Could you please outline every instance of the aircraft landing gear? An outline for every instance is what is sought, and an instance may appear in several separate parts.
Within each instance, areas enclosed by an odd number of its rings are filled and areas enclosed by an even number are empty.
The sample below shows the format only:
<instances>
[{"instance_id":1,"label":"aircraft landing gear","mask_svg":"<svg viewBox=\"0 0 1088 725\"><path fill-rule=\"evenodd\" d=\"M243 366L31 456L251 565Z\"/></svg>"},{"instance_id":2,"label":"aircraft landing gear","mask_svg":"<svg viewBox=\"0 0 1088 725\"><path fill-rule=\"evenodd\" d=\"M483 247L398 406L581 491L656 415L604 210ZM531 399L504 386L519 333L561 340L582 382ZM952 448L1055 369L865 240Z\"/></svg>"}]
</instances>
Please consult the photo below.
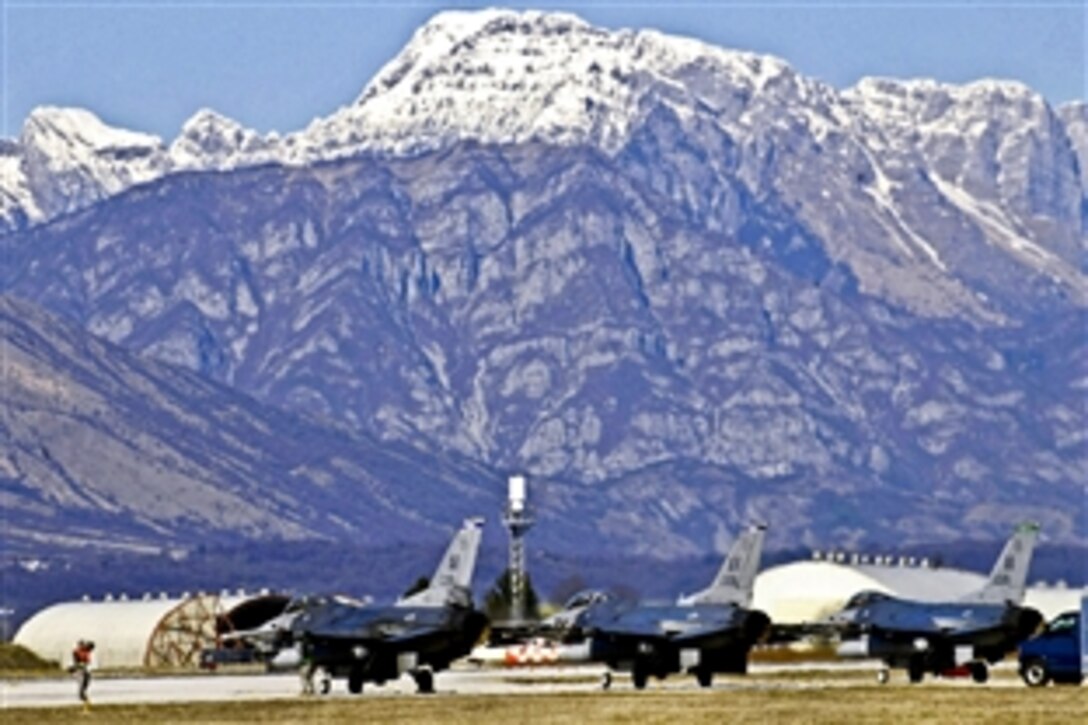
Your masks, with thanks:
<instances>
[{"instance_id":1,"label":"aircraft landing gear","mask_svg":"<svg viewBox=\"0 0 1088 725\"><path fill-rule=\"evenodd\" d=\"M413 670L411 674L417 686L417 693L422 694L432 694L435 692L434 687L434 682L433 673L429 670L423 669Z\"/></svg>"},{"instance_id":2,"label":"aircraft landing gear","mask_svg":"<svg viewBox=\"0 0 1088 725\"><path fill-rule=\"evenodd\" d=\"M360 669L352 669L349 674L347 683L348 691L352 694L361 694L363 690L364 680L364 672Z\"/></svg>"},{"instance_id":3,"label":"aircraft landing gear","mask_svg":"<svg viewBox=\"0 0 1088 725\"><path fill-rule=\"evenodd\" d=\"M890 680L890 671L888 667L883 667L878 670L876 677L878 683L882 685L886 685Z\"/></svg>"},{"instance_id":4,"label":"aircraft landing gear","mask_svg":"<svg viewBox=\"0 0 1088 725\"><path fill-rule=\"evenodd\" d=\"M648 682L649 672L647 666L641 663L636 663L632 670L631 676L632 682L636 690L644 690Z\"/></svg>"},{"instance_id":5,"label":"aircraft landing gear","mask_svg":"<svg viewBox=\"0 0 1088 725\"><path fill-rule=\"evenodd\" d=\"M980 684L987 682L988 678L988 668L985 662L974 662L969 665L970 673L973 681Z\"/></svg>"},{"instance_id":6,"label":"aircraft landing gear","mask_svg":"<svg viewBox=\"0 0 1088 725\"><path fill-rule=\"evenodd\" d=\"M606 691L610 689L612 682L612 675L611 671L606 671L602 676L601 685L601 689Z\"/></svg>"},{"instance_id":7,"label":"aircraft landing gear","mask_svg":"<svg viewBox=\"0 0 1088 725\"><path fill-rule=\"evenodd\" d=\"M698 669L695 674L698 684L703 688L711 688L713 681L713 672L709 669Z\"/></svg>"},{"instance_id":8,"label":"aircraft landing gear","mask_svg":"<svg viewBox=\"0 0 1088 725\"><path fill-rule=\"evenodd\" d=\"M924 660L920 657L912 657L908 664L908 678L911 684L916 684L922 682L924 675Z\"/></svg>"},{"instance_id":9,"label":"aircraft landing gear","mask_svg":"<svg viewBox=\"0 0 1088 725\"><path fill-rule=\"evenodd\" d=\"M332 680L330 672L327 669L309 664L304 666L301 672L302 690L301 694L304 696L311 696L318 693L322 695L326 695L331 691Z\"/></svg>"}]
</instances>

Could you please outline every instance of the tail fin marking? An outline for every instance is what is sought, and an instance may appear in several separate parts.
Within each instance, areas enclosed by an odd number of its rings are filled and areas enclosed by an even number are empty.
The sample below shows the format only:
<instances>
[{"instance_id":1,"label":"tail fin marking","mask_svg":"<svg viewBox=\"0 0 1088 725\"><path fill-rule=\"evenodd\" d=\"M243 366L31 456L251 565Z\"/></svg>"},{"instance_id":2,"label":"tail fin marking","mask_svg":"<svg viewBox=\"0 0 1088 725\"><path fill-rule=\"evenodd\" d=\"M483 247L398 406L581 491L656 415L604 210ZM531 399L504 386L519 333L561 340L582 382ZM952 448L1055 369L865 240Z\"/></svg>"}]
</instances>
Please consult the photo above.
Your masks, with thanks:
<instances>
[{"instance_id":1,"label":"tail fin marking","mask_svg":"<svg viewBox=\"0 0 1088 725\"><path fill-rule=\"evenodd\" d=\"M482 533L482 519L467 519L452 540L434 573L427 588L407 597L403 597L396 603L400 606L441 606L470 592Z\"/></svg>"},{"instance_id":2,"label":"tail fin marking","mask_svg":"<svg viewBox=\"0 0 1088 725\"><path fill-rule=\"evenodd\" d=\"M720 570L709 587L687 597L682 597L678 603L684 605L707 604L736 604L742 606L750 606L755 579L759 569L765 530L765 526L752 526L736 540L727 555Z\"/></svg>"},{"instance_id":3,"label":"tail fin marking","mask_svg":"<svg viewBox=\"0 0 1088 725\"><path fill-rule=\"evenodd\" d=\"M1018 526L998 557L986 583L980 590L964 597L963 601L990 603L999 603L1012 602L1018 604L1022 602L1033 552L1039 531L1038 524L1028 522Z\"/></svg>"}]
</instances>

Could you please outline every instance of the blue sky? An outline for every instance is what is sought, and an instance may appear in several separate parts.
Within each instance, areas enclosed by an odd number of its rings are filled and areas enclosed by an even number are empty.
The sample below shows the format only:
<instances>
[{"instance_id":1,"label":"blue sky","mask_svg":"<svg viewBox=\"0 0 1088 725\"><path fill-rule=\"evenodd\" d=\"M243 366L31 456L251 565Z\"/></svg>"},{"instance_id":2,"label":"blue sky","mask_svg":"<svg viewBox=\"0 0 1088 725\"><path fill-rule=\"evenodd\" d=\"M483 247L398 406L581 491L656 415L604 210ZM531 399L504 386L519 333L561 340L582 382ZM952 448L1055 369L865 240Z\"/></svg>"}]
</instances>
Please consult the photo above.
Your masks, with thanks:
<instances>
[{"instance_id":1,"label":"blue sky","mask_svg":"<svg viewBox=\"0 0 1088 725\"><path fill-rule=\"evenodd\" d=\"M111 123L172 138L186 118L201 107L210 107L258 130L293 131L353 100L380 67L397 53L417 27L442 8L476 6L480 3L362 2L347 0L198 0L75 2L63 0L0 0L3 61L2 136L16 135L26 115L38 104L75 105L91 109ZM1082 1L1014 3L993 0L885 2L880 0L827 2L618 2L599 0L587 3L502 3L506 6L572 10L594 23L610 27L654 27L666 32L692 36L723 46L776 54L802 72L843 88L865 75L924 76L957 83L983 77L1015 78L1033 86L1054 103L1086 98L1086 3Z\"/></svg>"}]
</instances>

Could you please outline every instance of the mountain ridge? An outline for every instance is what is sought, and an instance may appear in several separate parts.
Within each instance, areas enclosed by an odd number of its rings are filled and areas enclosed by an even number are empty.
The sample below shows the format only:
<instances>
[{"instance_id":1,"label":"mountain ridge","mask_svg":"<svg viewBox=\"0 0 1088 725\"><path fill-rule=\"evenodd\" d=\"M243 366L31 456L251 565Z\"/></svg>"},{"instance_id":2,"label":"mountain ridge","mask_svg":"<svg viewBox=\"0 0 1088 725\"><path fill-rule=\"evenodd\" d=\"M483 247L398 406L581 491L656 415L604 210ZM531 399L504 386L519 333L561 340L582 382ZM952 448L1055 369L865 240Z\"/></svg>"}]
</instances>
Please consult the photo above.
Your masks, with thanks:
<instances>
[{"instance_id":1,"label":"mountain ridge","mask_svg":"<svg viewBox=\"0 0 1088 725\"><path fill-rule=\"evenodd\" d=\"M501 482L492 472L420 451L382 444L264 406L191 373L135 357L5 294L0 297L0 330L4 361L4 443L0 450L0 474L5 510L4 549L7 554L35 548L89 547L140 552L165 546L238 541L345 541L372 545L389 542L383 528L393 524L410 541L413 528L423 538L456 528L458 514L475 515L499 505ZM422 505L420 499L440 497L455 490L462 499L448 510Z\"/></svg>"},{"instance_id":2,"label":"mountain ridge","mask_svg":"<svg viewBox=\"0 0 1088 725\"><path fill-rule=\"evenodd\" d=\"M220 116L202 112L172 148L218 167L163 175L51 220L6 233L0 286L138 354L178 364L277 407L329 420L387 443L454 452L491 470L526 471L553 493L543 512L591 527L636 552L677 557L723 545L738 527L759 519L786 542L932 541L964 534L998 538L1023 515L1038 517L1058 540L1083 540L1085 534L1067 503L1083 493L1078 476L1088 461L1086 382L1083 176L1067 121L1022 85L986 82L965 87L870 80L852 95L800 77L784 64L646 32L603 32L568 16L495 12L465 15L466 27L445 28L446 15L426 25L325 134L320 160L233 167L240 148L274 155L274 149ZM550 95L569 126L556 138L533 136L535 111L494 126L495 138L450 133L447 122L492 123L494 115L410 113L415 82L437 111L467 90L531 109ZM389 147L368 148L367 112L387 120ZM269 143L306 159L306 144L285 137ZM608 126L606 104L621 105L629 127ZM666 58L632 71L638 50ZM499 72L539 64L532 75Z\"/></svg>"}]
</instances>

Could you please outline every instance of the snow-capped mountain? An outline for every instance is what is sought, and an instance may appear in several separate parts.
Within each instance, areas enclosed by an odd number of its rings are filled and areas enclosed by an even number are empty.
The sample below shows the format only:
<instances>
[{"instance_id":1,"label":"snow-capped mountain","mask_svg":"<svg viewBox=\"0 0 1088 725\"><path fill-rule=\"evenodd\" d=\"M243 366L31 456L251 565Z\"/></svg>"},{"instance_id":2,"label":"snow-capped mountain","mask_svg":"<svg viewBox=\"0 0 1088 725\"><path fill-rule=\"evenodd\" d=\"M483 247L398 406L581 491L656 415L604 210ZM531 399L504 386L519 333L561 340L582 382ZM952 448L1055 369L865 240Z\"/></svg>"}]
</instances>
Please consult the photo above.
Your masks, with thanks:
<instances>
[{"instance_id":1,"label":"snow-capped mountain","mask_svg":"<svg viewBox=\"0 0 1088 725\"><path fill-rule=\"evenodd\" d=\"M1083 174L1084 113L1053 109L1022 85L987 81L961 86L869 79L844 92L795 73L785 62L646 31L604 32L568 15L489 11L436 15L348 107L294 135L264 138L210 112L199 113L170 146L144 139L143 178L125 192L105 192L117 156L57 141L50 153L93 177L96 197L59 197L82 210L60 217L43 211L35 181L12 182L10 199L32 199L40 216L4 236L3 289L79 321L90 331L146 356L186 366L278 406L339 421L363 433L452 450L499 470L523 470L559 483L554 508L640 550L674 555L700 551L749 519L767 520L781 543L874 538L905 540L1000 535L1024 514L1039 517L1055 538L1084 538L1071 508L1087 458L1086 379ZM5 146L4 164L22 174L28 140Z\"/></svg>"},{"instance_id":2,"label":"snow-capped mountain","mask_svg":"<svg viewBox=\"0 0 1088 725\"><path fill-rule=\"evenodd\" d=\"M273 135L263 136L209 109L202 109L183 125L180 135L171 144L167 153L167 167L171 170L227 170L242 166L264 163L278 160L276 149L277 138Z\"/></svg>"},{"instance_id":3,"label":"snow-capped mountain","mask_svg":"<svg viewBox=\"0 0 1088 725\"><path fill-rule=\"evenodd\" d=\"M154 136L117 129L106 125L88 111L47 107L38 109L27 119L18 145L22 153L18 170L24 179L18 186L31 191L33 205L23 210L28 220L49 219L75 210L161 176L164 170L162 142ZM11 173L18 179L19 173Z\"/></svg>"},{"instance_id":4,"label":"snow-capped mountain","mask_svg":"<svg viewBox=\"0 0 1088 725\"><path fill-rule=\"evenodd\" d=\"M263 137L210 110L202 110L187 121L177 139L167 147L159 137L110 127L92 113L83 109L44 107L35 110L26 121L19 139L0 142L0 230L17 230L58 217L175 172L199 170L221 170L267 162L276 158L271 152L276 137Z\"/></svg>"},{"instance_id":5,"label":"snow-capped mountain","mask_svg":"<svg viewBox=\"0 0 1088 725\"><path fill-rule=\"evenodd\" d=\"M818 81L801 76L780 59L719 48L650 31L604 31L568 14L494 11L442 13L418 31L406 48L377 75L355 103L293 135L264 137L208 110L197 113L168 148L156 137L108 128L86 111L43 109L30 117L19 140L6 146L0 215L9 227L46 220L165 174L183 170L223 170L271 162L302 166L365 152L402 156L464 143L585 145L616 155L653 116L671 115L695 146L711 151L715 174L734 177L755 197L774 196L796 208L801 222L825 239L832 257L848 263L864 291L879 293L925 315L962 315L998 323L1004 314L985 302L1025 269L1039 274L1038 291L1086 298L1083 181L1074 146L1084 134L1072 109L1065 122L1038 95L1016 83L984 81L965 86L869 79L841 93ZM997 279L977 278L980 248L999 249L986 265Z\"/></svg>"}]
</instances>

